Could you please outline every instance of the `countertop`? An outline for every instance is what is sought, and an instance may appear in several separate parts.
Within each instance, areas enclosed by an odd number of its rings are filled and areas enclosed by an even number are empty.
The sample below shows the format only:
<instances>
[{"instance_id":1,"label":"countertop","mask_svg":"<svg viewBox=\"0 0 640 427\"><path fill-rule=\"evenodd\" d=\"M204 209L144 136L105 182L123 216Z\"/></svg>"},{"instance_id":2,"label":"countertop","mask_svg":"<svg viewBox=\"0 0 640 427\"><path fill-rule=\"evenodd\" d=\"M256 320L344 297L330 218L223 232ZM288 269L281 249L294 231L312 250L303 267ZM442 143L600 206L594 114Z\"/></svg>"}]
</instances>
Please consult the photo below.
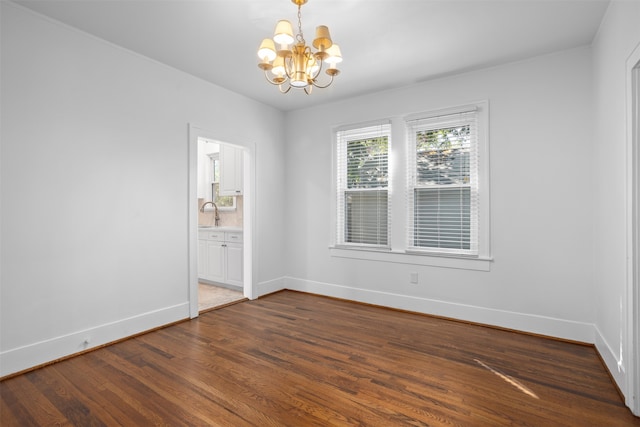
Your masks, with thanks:
<instances>
[{"instance_id":1,"label":"countertop","mask_svg":"<svg viewBox=\"0 0 640 427\"><path fill-rule=\"evenodd\" d=\"M243 231L242 227L232 226L216 226L202 225L198 225L198 231L220 231L222 232L226 231L233 232L241 232Z\"/></svg>"}]
</instances>

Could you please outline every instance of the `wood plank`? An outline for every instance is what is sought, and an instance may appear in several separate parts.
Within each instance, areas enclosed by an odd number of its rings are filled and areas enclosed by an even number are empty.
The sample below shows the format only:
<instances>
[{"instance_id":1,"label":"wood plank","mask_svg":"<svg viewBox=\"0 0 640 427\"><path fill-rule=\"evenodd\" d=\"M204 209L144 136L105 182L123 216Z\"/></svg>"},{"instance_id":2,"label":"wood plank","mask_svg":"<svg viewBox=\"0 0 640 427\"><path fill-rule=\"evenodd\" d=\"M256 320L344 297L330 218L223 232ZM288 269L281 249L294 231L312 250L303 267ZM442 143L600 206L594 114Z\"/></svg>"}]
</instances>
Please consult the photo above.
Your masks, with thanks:
<instances>
[{"instance_id":1,"label":"wood plank","mask_svg":"<svg viewBox=\"0 0 640 427\"><path fill-rule=\"evenodd\" d=\"M575 426L640 426L640 421L626 408L593 347L296 292L286 291L203 314L197 319L161 329L0 382L0 423L4 426L50 425L152 425L281 426L381 425L452 426L554 425Z\"/></svg>"}]
</instances>

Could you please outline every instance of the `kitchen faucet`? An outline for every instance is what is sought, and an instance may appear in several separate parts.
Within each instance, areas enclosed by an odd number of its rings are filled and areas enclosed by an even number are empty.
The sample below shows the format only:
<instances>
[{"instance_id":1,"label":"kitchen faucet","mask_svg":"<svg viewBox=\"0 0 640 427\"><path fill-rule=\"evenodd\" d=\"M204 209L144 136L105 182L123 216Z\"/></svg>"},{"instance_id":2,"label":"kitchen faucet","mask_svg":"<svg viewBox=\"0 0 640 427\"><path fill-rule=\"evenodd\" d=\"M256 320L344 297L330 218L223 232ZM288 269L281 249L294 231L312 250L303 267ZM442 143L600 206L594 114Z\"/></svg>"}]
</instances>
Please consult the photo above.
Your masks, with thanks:
<instances>
[{"instance_id":1,"label":"kitchen faucet","mask_svg":"<svg viewBox=\"0 0 640 427\"><path fill-rule=\"evenodd\" d=\"M201 212L204 212L204 209L207 204L211 204L214 208L214 212L215 226L217 227L219 224L219 217L218 208L216 204L212 201L208 201L203 204L200 209Z\"/></svg>"}]
</instances>

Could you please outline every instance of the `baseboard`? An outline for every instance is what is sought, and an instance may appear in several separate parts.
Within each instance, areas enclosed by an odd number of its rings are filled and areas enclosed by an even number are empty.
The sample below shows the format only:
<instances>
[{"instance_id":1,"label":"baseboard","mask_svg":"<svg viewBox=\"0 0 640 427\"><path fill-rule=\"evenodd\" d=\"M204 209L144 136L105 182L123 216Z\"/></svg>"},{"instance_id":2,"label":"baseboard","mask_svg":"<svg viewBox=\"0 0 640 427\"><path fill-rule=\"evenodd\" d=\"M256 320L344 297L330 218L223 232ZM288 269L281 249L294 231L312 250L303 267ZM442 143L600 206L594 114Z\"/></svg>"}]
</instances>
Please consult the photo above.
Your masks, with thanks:
<instances>
[{"instance_id":1,"label":"baseboard","mask_svg":"<svg viewBox=\"0 0 640 427\"><path fill-rule=\"evenodd\" d=\"M284 277L285 286L287 289L318 294L333 297L393 308L427 314L498 327L567 340L590 344L594 343L595 328L593 324L515 312L487 308L417 297L350 287L289 277Z\"/></svg>"},{"instance_id":2,"label":"baseboard","mask_svg":"<svg viewBox=\"0 0 640 427\"><path fill-rule=\"evenodd\" d=\"M279 278L259 283L257 291L257 297L259 297L286 289L285 284L285 280L284 276Z\"/></svg>"},{"instance_id":3,"label":"baseboard","mask_svg":"<svg viewBox=\"0 0 640 427\"><path fill-rule=\"evenodd\" d=\"M178 321L189 318L189 302L138 315L106 324L61 336L9 350L0 353L0 378L42 365L97 347Z\"/></svg>"},{"instance_id":4,"label":"baseboard","mask_svg":"<svg viewBox=\"0 0 640 427\"><path fill-rule=\"evenodd\" d=\"M595 346L602 360L616 385L624 396L626 389L626 375L624 363L621 355L612 348L596 326L595 329Z\"/></svg>"}]
</instances>

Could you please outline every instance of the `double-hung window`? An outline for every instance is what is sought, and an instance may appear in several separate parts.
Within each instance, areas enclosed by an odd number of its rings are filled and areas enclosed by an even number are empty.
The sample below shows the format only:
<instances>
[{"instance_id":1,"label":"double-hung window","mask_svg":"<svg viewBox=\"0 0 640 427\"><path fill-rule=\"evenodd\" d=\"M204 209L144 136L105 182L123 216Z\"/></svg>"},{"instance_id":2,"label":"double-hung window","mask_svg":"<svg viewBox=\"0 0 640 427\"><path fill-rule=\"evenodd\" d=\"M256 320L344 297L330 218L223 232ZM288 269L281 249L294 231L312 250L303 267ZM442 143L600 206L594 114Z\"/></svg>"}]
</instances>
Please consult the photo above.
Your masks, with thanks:
<instances>
[{"instance_id":1,"label":"double-hung window","mask_svg":"<svg viewBox=\"0 0 640 427\"><path fill-rule=\"evenodd\" d=\"M488 101L480 101L473 104L393 118L387 121L335 129L336 145L334 162L336 219L331 249L332 256L355 259L489 271L491 259L490 247ZM402 142L391 144L391 131L396 139L404 135Z\"/></svg>"},{"instance_id":2,"label":"double-hung window","mask_svg":"<svg viewBox=\"0 0 640 427\"><path fill-rule=\"evenodd\" d=\"M407 234L407 251L449 255L479 256L479 142L478 109L475 105L453 111L408 117L406 121L408 137Z\"/></svg>"},{"instance_id":3,"label":"double-hung window","mask_svg":"<svg viewBox=\"0 0 640 427\"><path fill-rule=\"evenodd\" d=\"M336 241L337 245L377 248L385 248L389 246L390 205L389 200L389 153L391 141L391 127L389 121L362 127L338 130L336 134L337 140L337 201L337 224Z\"/></svg>"}]
</instances>

